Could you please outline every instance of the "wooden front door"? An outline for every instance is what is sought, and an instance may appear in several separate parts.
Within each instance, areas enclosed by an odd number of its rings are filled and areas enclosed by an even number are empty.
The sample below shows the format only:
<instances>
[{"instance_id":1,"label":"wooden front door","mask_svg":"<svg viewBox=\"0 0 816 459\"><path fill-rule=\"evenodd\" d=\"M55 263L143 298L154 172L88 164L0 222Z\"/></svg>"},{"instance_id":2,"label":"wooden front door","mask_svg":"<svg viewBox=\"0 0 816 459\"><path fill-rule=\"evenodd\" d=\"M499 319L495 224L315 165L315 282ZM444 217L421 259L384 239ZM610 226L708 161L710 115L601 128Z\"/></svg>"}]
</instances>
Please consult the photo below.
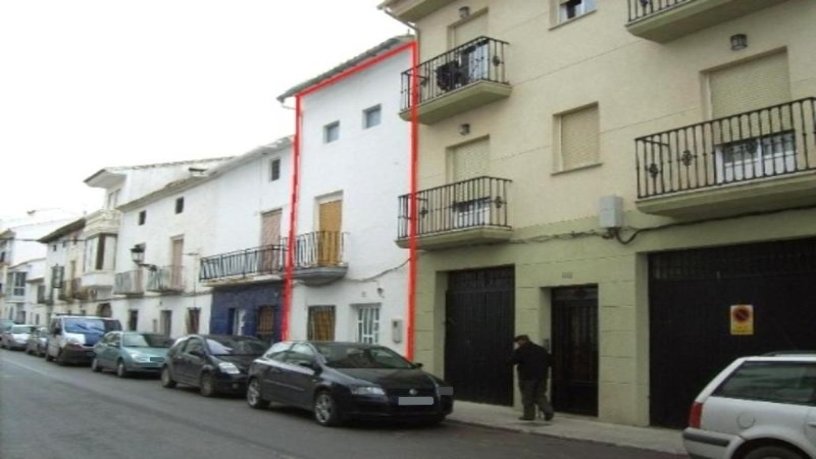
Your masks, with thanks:
<instances>
[{"instance_id":1,"label":"wooden front door","mask_svg":"<svg viewBox=\"0 0 816 459\"><path fill-rule=\"evenodd\" d=\"M317 236L318 262L318 266L331 266L339 264L341 260L341 239L342 215L342 200L337 200L319 204L319 231Z\"/></svg>"},{"instance_id":2,"label":"wooden front door","mask_svg":"<svg viewBox=\"0 0 816 459\"><path fill-rule=\"evenodd\" d=\"M260 273L267 273L279 271L283 264L283 257L280 248L280 241L282 213L279 209L274 211L268 212L262 214L261 243L260 255L258 259L260 264L259 269Z\"/></svg>"}]
</instances>

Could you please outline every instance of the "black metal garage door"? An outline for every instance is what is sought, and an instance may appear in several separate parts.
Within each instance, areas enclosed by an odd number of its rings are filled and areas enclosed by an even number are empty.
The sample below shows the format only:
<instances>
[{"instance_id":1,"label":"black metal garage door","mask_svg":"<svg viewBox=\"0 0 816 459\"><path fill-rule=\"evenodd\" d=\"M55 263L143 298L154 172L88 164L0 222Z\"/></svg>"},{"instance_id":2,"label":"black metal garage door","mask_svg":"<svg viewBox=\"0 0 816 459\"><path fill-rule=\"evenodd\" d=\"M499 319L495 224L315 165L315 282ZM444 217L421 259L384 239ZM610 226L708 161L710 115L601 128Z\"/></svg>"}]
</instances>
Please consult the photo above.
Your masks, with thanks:
<instances>
[{"instance_id":1,"label":"black metal garage door","mask_svg":"<svg viewBox=\"0 0 816 459\"><path fill-rule=\"evenodd\" d=\"M513 352L514 310L514 267L450 272L446 300L445 377L455 390L457 399L492 404L513 405L513 382L512 367L506 363Z\"/></svg>"},{"instance_id":2,"label":"black metal garage door","mask_svg":"<svg viewBox=\"0 0 816 459\"><path fill-rule=\"evenodd\" d=\"M708 381L736 357L781 350L816 349L816 303L814 297L816 274L816 239L808 239L651 254L649 258L650 272L650 413L652 425L684 428L691 402ZM730 306L740 304L752 305L754 313L754 334L747 336L731 335Z\"/></svg>"}]
</instances>

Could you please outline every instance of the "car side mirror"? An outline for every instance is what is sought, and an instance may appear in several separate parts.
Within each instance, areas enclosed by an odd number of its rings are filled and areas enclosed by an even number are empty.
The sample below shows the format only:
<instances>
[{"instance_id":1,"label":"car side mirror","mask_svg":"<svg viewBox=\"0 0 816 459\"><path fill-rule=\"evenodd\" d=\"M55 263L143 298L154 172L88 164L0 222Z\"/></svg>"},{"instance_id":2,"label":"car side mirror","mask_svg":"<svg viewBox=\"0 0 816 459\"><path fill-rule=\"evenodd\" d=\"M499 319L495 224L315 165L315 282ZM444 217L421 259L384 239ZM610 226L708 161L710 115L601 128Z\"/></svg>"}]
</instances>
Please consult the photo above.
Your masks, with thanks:
<instances>
[{"instance_id":1,"label":"car side mirror","mask_svg":"<svg viewBox=\"0 0 816 459\"><path fill-rule=\"evenodd\" d=\"M415 369L419 369L423 368L423 364L421 363L413 363L412 366Z\"/></svg>"}]
</instances>

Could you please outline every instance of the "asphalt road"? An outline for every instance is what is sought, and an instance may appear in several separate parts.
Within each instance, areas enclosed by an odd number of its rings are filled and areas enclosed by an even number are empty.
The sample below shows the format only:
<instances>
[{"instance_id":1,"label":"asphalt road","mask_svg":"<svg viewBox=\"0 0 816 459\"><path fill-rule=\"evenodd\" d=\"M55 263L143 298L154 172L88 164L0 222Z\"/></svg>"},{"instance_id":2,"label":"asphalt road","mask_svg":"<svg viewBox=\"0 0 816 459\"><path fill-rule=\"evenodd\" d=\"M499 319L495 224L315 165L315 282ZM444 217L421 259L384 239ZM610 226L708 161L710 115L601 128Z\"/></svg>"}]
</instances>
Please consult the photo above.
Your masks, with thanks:
<instances>
[{"instance_id":1,"label":"asphalt road","mask_svg":"<svg viewBox=\"0 0 816 459\"><path fill-rule=\"evenodd\" d=\"M336 428L326 428L313 423L310 413L279 407L263 410L251 410L241 398L204 398L191 388L163 389L157 379L143 377L120 379L111 374L94 374L86 367L62 367L19 352L0 350L0 459L113 459L118 458L151 459L262 458L266 459L349 458L495 458L668 459L676 456L648 451L473 427L447 422L435 427L370 424L359 424Z\"/></svg>"}]
</instances>

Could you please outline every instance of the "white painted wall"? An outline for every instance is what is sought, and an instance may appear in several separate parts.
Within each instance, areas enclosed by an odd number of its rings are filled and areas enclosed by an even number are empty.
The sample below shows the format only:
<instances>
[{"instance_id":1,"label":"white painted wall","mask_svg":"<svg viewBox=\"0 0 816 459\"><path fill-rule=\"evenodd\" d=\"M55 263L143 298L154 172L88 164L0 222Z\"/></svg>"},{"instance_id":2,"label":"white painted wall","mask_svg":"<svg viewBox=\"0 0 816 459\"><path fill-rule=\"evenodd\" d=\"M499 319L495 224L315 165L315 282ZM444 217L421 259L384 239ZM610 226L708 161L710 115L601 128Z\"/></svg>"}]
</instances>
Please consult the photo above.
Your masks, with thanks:
<instances>
[{"instance_id":1,"label":"white painted wall","mask_svg":"<svg viewBox=\"0 0 816 459\"><path fill-rule=\"evenodd\" d=\"M406 335L399 344L391 339L390 324L392 319L406 319L407 291L407 265L397 268L407 260L408 252L395 246L398 218L398 196L409 192L410 125L398 117L400 100L400 73L411 66L410 53L408 49L363 71L305 97L303 101L303 140L301 156L301 182L297 234L317 231L318 200L327 195L343 193L342 230L347 233L344 259L349 263L346 278L325 286L315 287L295 285L289 332L293 339L306 339L308 306L332 305L336 307L335 340L356 340L356 312L351 305L380 303L380 326L379 343L405 353ZM363 129L363 110L379 104L381 108L382 120L380 125L367 129ZM327 144L324 140L323 126L340 120L340 139ZM361 280L379 276L369 281Z\"/></svg>"}]
</instances>

